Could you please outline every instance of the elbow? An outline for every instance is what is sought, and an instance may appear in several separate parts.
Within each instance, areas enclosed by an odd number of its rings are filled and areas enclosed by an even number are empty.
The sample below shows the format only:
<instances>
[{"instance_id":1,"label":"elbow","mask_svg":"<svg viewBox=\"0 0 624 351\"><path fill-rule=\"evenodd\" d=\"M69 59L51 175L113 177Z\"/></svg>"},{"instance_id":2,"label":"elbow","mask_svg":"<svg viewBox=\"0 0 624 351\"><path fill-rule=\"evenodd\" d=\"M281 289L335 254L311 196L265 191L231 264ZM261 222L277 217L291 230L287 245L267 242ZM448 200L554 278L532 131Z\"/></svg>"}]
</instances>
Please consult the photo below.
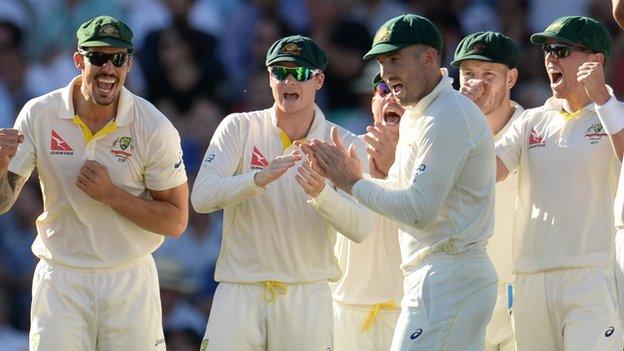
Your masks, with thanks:
<instances>
[{"instance_id":1,"label":"elbow","mask_svg":"<svg viewBox=\"0 0 624 351\"><path fill-rule=\"evenodd\" d=\"M203 197L199 195L195 192L192 192L190 198L192 207L195 212L200 213L208 213L214 211L211 207L206 204Z\"/></svg>"}]
</instances>

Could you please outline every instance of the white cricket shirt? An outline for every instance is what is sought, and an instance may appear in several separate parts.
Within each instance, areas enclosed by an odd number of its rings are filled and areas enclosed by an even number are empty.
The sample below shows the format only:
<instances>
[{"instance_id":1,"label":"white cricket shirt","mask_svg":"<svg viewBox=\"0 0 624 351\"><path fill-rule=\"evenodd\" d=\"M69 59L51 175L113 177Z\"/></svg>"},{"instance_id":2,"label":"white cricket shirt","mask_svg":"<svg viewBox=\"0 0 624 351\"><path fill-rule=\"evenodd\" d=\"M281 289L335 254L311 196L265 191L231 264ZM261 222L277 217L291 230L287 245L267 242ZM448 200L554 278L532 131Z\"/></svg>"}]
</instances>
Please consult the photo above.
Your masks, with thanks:
<instances>
[{"instance_id":1,"label":"white cricket shirt","mask_svg":"<svg viewBox=\"0 0 624 351\"><path fill-rule=\"evenodd\" d=\"M93 136L89 142L80 124L81 120L75 115L72 98L72 88L79 88L82 78L76 77L68 86L29 101L22 109L14 125L25 137L9 167L10 171L28 178L33 170L37 168L43 194L44 207L43 212L36 221L38 234L32 246L33 254L54 263L70 267L91 268L101 268L112 267L147 255L157 249L164 240L164 236L144 230L123 217L111 208L91 198L75 185L81 167L87 159L94 160L105 166L114 184L134 196L149 197L148 190L167 190L183 184L186 180L179 135L169 120L147 101L122 88L120 93L117 115L114 120Z\"/></svg>"},{"instance_id":2,"label":"white cricket shirt","mask_svg":"<svg viewBox=\"0 0 624 351\"><path fill-rule=\"evenodd\" d=\"M416 104L407 108L401 122L395 162L390 172L397 174L385 180L365 178L357 182L351 192L358 201L377 212L398 222L400 230L400 244L403 268L414 266L431 253L442 251L454 254L475 250L484 252L486 243L493 231L495 169L494 144L492 133L485 116L473 102L452 88L452 80L445 69L441 69L443 77L436 87Z\"/></svg>"},{"instance_id":3,"label":"white cricket shirt","mask_svg":"<svg viewBox=\"0 0 624 351\"><path fill-rule=\"evenodd\" d=\"M255 173L268 165L275 157L291 153L295 148L278 126L274 106L265 110L232 114L226 117L217 128L205 155L202 165L193 187L191 198L193 206L197 212L204 213L224 208L223 235L220 255L216 265L215 278L219 282L242 283L256 283L270 280L288 283L297 283L321 281L336 281L341 275L333 250L337 231L361 241L370 232L370 211L335 191L329 182L315 199L311 200L294 178L298 164L291 168L277 180L267 185L266 190L256 185L253 178ZM323 113L315 106L314 119L306 139L331 140L330 130L335 124L325 120ZM343 142L347 146L358 140L356 136L339 127Z\"/></svg>"},{"instance_id":4,"label":"white cricket shirt","mask_svg":"<svg viewBox=\"0 0 624 351\"><path fill-rule=\"evenodd\" d=\"M589 104L566 119L563 113L562 100L550 98L540 107L527 110L511 127L496 144L497 155L510 172L518 168L519 177L517 209L514 224L513 255L515 273L531 273L554 269L605 266L614 263L614 238L615 232L612 209L620 165L611 147L609 137L604 130L596 112L595 104Z\"/></svg>"}]
</instances>

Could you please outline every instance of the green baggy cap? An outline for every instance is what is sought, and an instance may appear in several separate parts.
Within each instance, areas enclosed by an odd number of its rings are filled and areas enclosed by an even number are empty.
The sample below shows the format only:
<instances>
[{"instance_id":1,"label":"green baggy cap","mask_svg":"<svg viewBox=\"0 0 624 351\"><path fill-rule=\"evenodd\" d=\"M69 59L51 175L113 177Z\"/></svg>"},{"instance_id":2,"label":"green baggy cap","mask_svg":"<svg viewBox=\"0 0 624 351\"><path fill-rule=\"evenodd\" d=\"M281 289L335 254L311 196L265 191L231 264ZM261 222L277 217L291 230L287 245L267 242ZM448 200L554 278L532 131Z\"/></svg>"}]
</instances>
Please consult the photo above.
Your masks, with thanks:
<instances>
[{"instance_id":1,"label":"green baggy cap","mask_svg":"<svg viewBox=\"0 0 624 351\"><path fill-rule=\"evenodd\" d=\"M474 33L467 36L459 43L454 55L454 59L451 63L453 66L459 68L461 61L468 60L476 60L503 64L510 68L514 68L518 66L520 58L520 52L518 46L509 37L497 32L487 31Z\"/></svg>"},{"instance_id":2,"label":"green baggy cap","mask_svg":"<svg viewBox=\"0 0 624 351\"><path fill-rule=\"evenodd\" d=\"M265 65L269 66L276 62L293 62L306 68L325 70L328 62L326 54L318 45L314 40L304 36L296 35L283 38L276 41L268 50Z\"/></svg>"},{"instance_id":3,"label":"green baggy cap","mask_svg":"<svg viewBox=\"0 0 624 351\"><path fill-rule=\"evenodd\" d=\"M364 60L369 59L381 54L392 52L414 44L422 44L430 46L442 51L443 42L441 34L432 22L424 17L412 14L405 14L391 19L382 25L378 30L374 38L372 48L363 56Z\"/></svg>"},{"instance_id":4,"label":"green baggy cap","mask_svg":"<svg viewBox=\"0 0 624 351\"><path fill-rule=\"evenodd\" d=\"M609 60L611 53L611 36L603 24L591 18L582 16L565 16L556 20L545 29L544 32L533 34L530 39L533 44L542 44L551 39L559 42L578 45L595 52L600 52Z\"/></svg>"},{"instance_id":5,"label":"green baggy cap","mask_svg":"<svg viewBox=\"0 0 624 351\"><path fill-rule=\"evenodd\" d=\"M130 28L120 20L110 16L98 16L82 24L77 31L78 47L111 47L133 49L133 34Z\"/></svg>"}]
</instances>

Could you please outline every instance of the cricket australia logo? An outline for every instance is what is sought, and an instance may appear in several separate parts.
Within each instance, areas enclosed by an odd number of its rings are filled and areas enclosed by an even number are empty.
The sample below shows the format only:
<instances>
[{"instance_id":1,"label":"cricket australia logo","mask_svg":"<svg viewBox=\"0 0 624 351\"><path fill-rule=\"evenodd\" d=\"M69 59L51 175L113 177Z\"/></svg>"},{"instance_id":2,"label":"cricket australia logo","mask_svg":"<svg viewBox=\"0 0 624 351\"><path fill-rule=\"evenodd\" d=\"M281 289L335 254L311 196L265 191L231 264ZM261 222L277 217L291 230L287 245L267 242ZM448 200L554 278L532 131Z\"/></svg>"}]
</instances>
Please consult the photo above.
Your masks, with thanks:
<instances>
[{"instance_id":1,"label":"cricket australia logo","mask_svg":"<svg viewBox=\"0 0 624 351\"><path fill-rule=\"evenodd\" d=\"M288 54L295 55L297 56L301 54L302 48L296 44L294 43L288 43L282 48L281 53L284 54Z\"/></svg>"},{"instance_id":2,"label":"cricket australia logo","mask_svg":"<svg viewBox=\"0 0 624 351\"><path fill-rule=\"evenodd\" d=\"M117 161L121 162L125 162L128 158L132 156L132 152L134 149L133 143L131 137L119 137L114 142L111 149L111 153L117 157Z\"/></svg>"},{"instance_id":3,"label":"cricket australia logo","mask_svg":"<svg viewBox=\"0 0 624 351\"><path fill-rule=\"evenodd\" d=\"M466 54L471 55L482 53L484 52L486 48L486 44L482 42L476 42L471 45L468 53Z\"/></svg>"},{"instance_id":4,"label":"cricket australia logo","mask_svg":"<svg viewBox=\"0 0 624 351\"><path fill-rule=\"evenodd\" d=\"M590 144L597 144L603 137L607 136L607 134L604 130L602 124L599 122L592 124L586 131L584 135L590 142Z\"/></svg>"},{"instance_id":5,"label":"cricket australia logo","mask_svg":"<svg viewBox=\"0 0 624 351\"><path fill-rule=\"evenodd\" d=\"M99 35L105 37L114 37L116 38L120 36L120 34L118 30L113 25L109 24L102 26L99 31Z\"/></svg>"},{"instance_id":6,"label":"cricket australia logo","mask_svg":"<svg viewBox=\"0 0 624 351\"><path fill-rule=\"evenodd\" d=\"M392 33L391 29L387 27L382 27L384 28L379 29L374 38L374 44L381 42L384 42L389 40Z\"/></svg>"},{"instance_id":7,"label":"cricket australia logo","mask_svg":"<svg viewBox=\"0 0 624 351\"><path fill-rule=\"evenodd\" d=\"M528 149L531 149L537 147L545 147L546 145L544 138L538 131L537 132L533 126L529 134L528 141Z\"/></svg>"}]
</instances>

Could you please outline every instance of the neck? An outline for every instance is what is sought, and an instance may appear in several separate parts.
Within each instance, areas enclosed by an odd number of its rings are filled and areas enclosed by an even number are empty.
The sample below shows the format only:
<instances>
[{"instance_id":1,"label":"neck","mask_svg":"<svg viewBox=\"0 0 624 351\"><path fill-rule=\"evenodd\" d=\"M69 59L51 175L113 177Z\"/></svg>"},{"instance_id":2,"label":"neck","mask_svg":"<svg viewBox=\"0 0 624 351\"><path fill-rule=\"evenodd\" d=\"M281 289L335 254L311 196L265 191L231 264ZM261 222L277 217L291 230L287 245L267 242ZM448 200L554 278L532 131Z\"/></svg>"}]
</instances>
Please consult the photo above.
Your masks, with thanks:
<instances>
[{"instance_id":1,"label":"neck","mask_svg":"<svg viewBox=\"0 0 624 351\"><path fill-rule=\"evenodd\" d=\"M499 107L499 108L487 115L486 116L489 124L491 128L494 135L498 134L507 124L515 111L515 108L510 104L512 103L508 100Z\"/></svg>"},{"instance_id":2,"label":"neck","mask_svg":"<svg viewBox=\"0 0 624 351\"><path fill-rule=\"evenodd\" d=\"M314 119L314 105L311 106L295 113L287 113L281 110L276 106L275 110L277 121L277 126L288 135L291 141L299 140L305 138L308 134L310 128Z\"/></svg>"},{"instance_id":3,"label":"neck","mask_svg":"<svg viewBox=\"0 0 624 351\"><path fill-rule=\"evenodd\" d=\"M113 103L107 106L98 105L88 99L82 94L80 85L76 85L73 89L72 96L75 113L84 121L94 134L96 132L104 126L114 118L117 110L118 103L118 99Z\"/></svg>"},{"instance_id":4,"label":"neck","mask_svg":"<svg viewBox=\"0 0 624 351\"><path fill-rule=\"evenodd\" d=\"M591 103L591 99L585 94L581 95L583 96L580 95L562 99L562 102L565 109L572 113L577 111L581 109L590 103Z\"/></svg>"}]
</instances>

